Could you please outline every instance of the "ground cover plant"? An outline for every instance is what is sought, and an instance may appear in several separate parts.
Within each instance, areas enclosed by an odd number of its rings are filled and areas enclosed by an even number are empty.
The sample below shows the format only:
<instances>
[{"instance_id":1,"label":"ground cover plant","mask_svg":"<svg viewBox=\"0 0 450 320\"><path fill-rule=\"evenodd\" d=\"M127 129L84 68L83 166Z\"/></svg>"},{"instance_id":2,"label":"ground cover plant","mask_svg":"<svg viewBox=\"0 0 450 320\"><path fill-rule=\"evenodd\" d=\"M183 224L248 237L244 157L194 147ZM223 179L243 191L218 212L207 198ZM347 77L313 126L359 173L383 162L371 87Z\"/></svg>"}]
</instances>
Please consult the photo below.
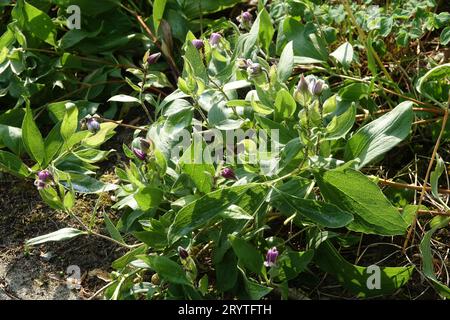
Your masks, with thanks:
<instances>
[{"instance_id":1,"label":"ground cover plant","mask_svg":"<svg viewBox=\"0 0 450 320\"><path fill-rule=\"evenodd\" d=\"M289 0L285 1L183 0L124 1L0 0L0 184L7 179L33 188L49 211L63 216L66 224L39 234L25 234L19 249L30 259L48 246L62 246L67 240L82 247L87 238L98 242L98 246L114 246L114 261L100 261L103 282L87 298L123 299L380 299L450 298L449 232L450 214L449 202L450 125L448 119L450 80L450 7L446 1L429 0L355 1ZM0 217L11 223L9 208L19 207L6 188L2 189ZM79 274L60 275L75 292L88 285ZM7 248L6 231L0 248Z\"/></svg>"}]
</instances>

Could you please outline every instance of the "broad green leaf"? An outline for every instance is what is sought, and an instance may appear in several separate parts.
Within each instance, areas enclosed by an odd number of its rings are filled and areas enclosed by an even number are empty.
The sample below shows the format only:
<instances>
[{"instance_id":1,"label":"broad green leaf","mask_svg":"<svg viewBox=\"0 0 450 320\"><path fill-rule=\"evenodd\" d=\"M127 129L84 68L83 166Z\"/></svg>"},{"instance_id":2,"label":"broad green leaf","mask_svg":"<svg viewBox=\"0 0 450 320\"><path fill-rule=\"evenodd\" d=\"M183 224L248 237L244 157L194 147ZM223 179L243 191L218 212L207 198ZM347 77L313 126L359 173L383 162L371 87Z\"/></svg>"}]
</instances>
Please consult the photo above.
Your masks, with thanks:
<instances>
[{"instance_id":1,"label":"broad green leaf","mask_svg":"<svg viewBox=\"0 0 450 320\"><path fill-rule=\"evenodd\" d=\"M235 204L248 211L250 209L255 210L257 207L251 207L252 205L256 206L264 188L263 186L256 184L247 184L240 186L233 186L208 193L199 199L188 204L179 211L175 217L174 221L169 230L168 238L170 243L172 244L185 235L205 224L225 211L230 205Z\"/></svg>"},{"instance_id":2,"label":"broad green leaf","mask_svg":"<svg viewBox=\"0 0 450 320\"><path fill-rule=\"evenodd\" d=\"M135 199L141 210L146 211L151 210L149 209L157 208L161 202L163 198L163 193L160 189L152 187L146 187L144 188L139 190L134 196Z\"/></svg>"},{"instance_id":3,"label":"broad green leaf","mask_svg":"<svg viewBox=\"0 0 450 320\"><path fill-rule=\"evenodd\" d=\"M163 16L167 0L155 0L153 3L153 15L152 13L153 19L154 29L157 31L159 27L161 20Z\"/></svg>"},{"instance_id":4,"label":"broad green leaf","mask_svg":"<svg viewBox=\"0 0 450 320\"><path fill-rule=\"evenodd\" d=\"M72 103L68 103L65 105L66 111L61 126L61 135L65 141L68 141L76 131L78 126L78 109L76 105Z\"/></svg>"},{"instance_id":5,"label":"broad green leaf","mask_svg":"<svg viewBox=\"0 0 450 320\"><path fill-rule=\"evenodd\" d=\"M380 284L379 289L368 285L373 284L371 277L375 273L370 268L364 267L351 264L342 257L328 240L320 245L316 252L314 260L322 270L333 275L347 288L359 297L367 297L391 294L408 282L414 269L414 266L400 267L380 267Z\"/></svg>"},{"instance_id":6,"label":"broad green leaf","mask_svg":"<svg viewBox=\"0 0 450 320\"><path fill-rule=\"evenodd\" d=\"M51 45L56 46L55 38L57 32L55 26L49 16L45 13L28 3L24 1L23 13L25 20L25 27L34 35L38 38L46 42Z\"/></svg>"},{"instance_id":7,"label":"broad green leaf","mask_svg":"<svg viewBox=\"0 0 450 320\"><path fill-rule=\"evenodd\" d=\"M210 192L213 186L213 179L215 172L215 168L212 163L211 159L203 159L204 154L203 149L204 144L200 141L191 145L185 152L179 161L179 165L183 172L187 174L191 178L198 190L202 193L206 193ZM196 155L200 156L201 158L196 157ZM195 150L195 146L197 146L197 150Z\"/></svg>"},{"instance_id":8,"label":"broad green leaf","mask_svg":"<svg viewBox=\"0 0 450 320\"><path fill-rule=\"evenodd\" d=\"M86 175L77 173L70 173L70 181L71 185L76 192L83 193L99 193L111 191L117 189L118 187L117 185L109 183L105 183ZM63 181L62 184L68 186L69 184Z\"/></svg>"},{"instance_id":9,"label":"broad green leaf","mask_svg":"<svg viewBox=\"0 0 450 320\"><path fill-rule=\"evenodd\" d=\"M22 139L22 129L17 127L6 125L0 123L0 146L2 143L17 155L21 155L24 149Z\"/></svg>"},{"instance_id":10,"label":"broad green leaf","mask_svg":"<svg viewBox=\"0 0 450 320\"><path fill-rule=\"evenodd\" d=\"M290 93L285 89L280 89L282 90L278 91L276 97L274 107L275 105L275 111L276 119L278 120L287 119L293 116L296 110L297 106L297 105L294 99Z\"/></svg>"},{"instance_id":11,"label":"broad green leaf","mask_svg":"<svg viewBox=\"0 0 450 320\"><path fill-rule=\"evenodd\" d=\"M309 199L305 199L276 190L282 197L286 203L300 215L323 227L336 228L344 227L353 221L353 215L347 211L342 210L334 204L327 203ZM304 222L301 217L297 217L299 222Z\"/></svg>"},{"instance_id":12,"label":"broad green leaf","mask_svg":"<svg viewBox=\"0 0 450 320\"><path fill-rule=\"evenodd\" d=\"M341 45L334 51L329 55L333 57L343 66L347 69L350 65L353 59L353 48L351 44L347 42L345 42L345 43Z\"/></svg>"},{"instance_id":13,"label":"broad green leaf","mask_svg":"<svg viewBox=\"0 0 450 320\"><path fill-rule=\"evenodd\" d=\"M144 255L147 249L147 246L143 244L137 248L130 251L124 255L112 262L112 267L117 270L121 269L127 266L130 262L134 260L137 255Z\"/></svg>"},{"instance_id":14,"label":"broad green leaf","mask_svg":"<svg viewBox=\"0 0 450 320\"><path fill-rule=\"evenodd\" d=\"M450 63L446 63L435 67L430 70L423 76L418 80L416 87L417 91L423 95L433 100L437 100L446 103L448 99L449 86L448 85L448 80L450 77Z\"/></svg>"},{"instance_id":15,"label":"broad green leaf","mask_svg":"<svg viewBox=\"0 0 450 320\"><path fill-rule=\"evenodd\" d=\"M339 90L339 95L342 99L347 100L355 101L360 100L364 98L368 98L370 92L370 88L367 84L357 82L359 83L352 83Z\"/></svg>"},{"instance_id":16,"label":"broad green leaf","mask_svg":"<svg viewBox=\"0 0 450 320\"><path fill-rule=\"evenodd\" d=\"M344 157L346 161L357 159L361 160L356 168L361 168L393 148L402 141L409 135L412 124L413 118L412 102L408 101L400 104L391 111L361 128L353 135L347 143Z\"/></svg>"},{"instance_id":17,"label":"broad green leaf","mask_svg":"<svg viewBox=\"0 0 450 320\"><path fill-rule=\"evenodd\" d=\"M142 260L162 278L172 283L184 285L192 285L189 281L186 276L186 274L181 266L174 261L164 256L153 256L139 255L136 257Z\"/></svg>"},{"instance_id":18,"label":"broad green leaf","mask_svg":"<svg viewBox=\"0 0 450 320\"><path fill-rule=\"evenodd\" d=\"M294 64L293 43L292 41L289 41L285 46L281 54L279 62L277 66L277 74L279 82L283 82L287 81L291 74L293 69Z\"/></svg>"},{"instance_id":19,"label":"broad green leaf","mask_svg":"<svg viewBox=\"0 0 450 320\"><path fill-rule=\"evenodd\" d=\"M23 121L22 128L22 134L24 146L28 153L34 160L40 164L44 163L45 155L45 148L43 139L41 134L33 118L33 114L31 108L27 107L27 110Z\"/></svg>"},{"instance_id":20,"label":"broad green leaf","mask_svg":"<svg viewBox=\"0 0 450 320\"><path fill-rule=\"evenodd\" d=\"M325 200L337 206L343 210L352 213L354 217L354 221L347 225L348 229L359 232L389 236L390 235L402 235L406 232L407 224L403 219L397 210L384 195L376 184L360 172L350 169L345 170L339 169L324 171L315 174L316 180L319 186L321 193Z\"/></svg>"},{"instance_id":21,"label":"broad green leaf","mask_svg":"<svg viewBox=\"0 0 450 320\"><path fill-rule=\"evenodd\" d=\"M262 9L259 14L257 18L255 20L254 25L259 24L258 35L259 41L262 45L262 46L267 54L269 51L269 47L271 43L274 34L274 30L272 22L269 14L266 9Z\"/></svg>"},{"instance_id":22,"label":"broad green leaf","mask_svg":"<svg viewBox=\"0 0 450 320\"><path fill-rule=\"evenodd\" d=\"M238 276L239 271L237 267L238 259L234 252L231 248L227 251L226 251L221 261L215 264L217 285L218 289L224 292L229 290L235 286Z\"/></svg>"},{"instance_id":23,"label":"broad green leaf","mask_svg":"<svg viewBox=\"0 0 450 320\"><path fill-rule=\"evenodd\" d=\"M264 257L263 259L263 254L258 251L255 247L243 239L240 238L233 235L229 235L229 240L233 249L238 259L239 266L240 265L248 270L257 274L260 274L263 267Z\"/></svg>"},{"instance_id":24,"label":"broad green leaf","mask_svg":"<svg viewBox=\"0 0 450 320\"><path fill-rule=\"evenodd\" d=\"M450 288L438 280L435 274L434 267L433 259L433 255L431 249L431 240L433 235L435 231L446 226L450 223L450 217L442 218L442 221L427 232L423 238L420 244L420 250L422 255L423 267L423 272L432 283L437 292L444 298L450 299Z\"/></svg>"},{"instance_id":25,"label":"broad green leaf","mask_svg":"<svg viewBox=\"0 0 450 320\"><path fill-rule=\"evenodd\" d=\"M440 40L441 44L445 46L449 44L450 42L450 26L446 26L442 31L440 36Z\"/></svg>"},{"instance_id":26,"label":"broad green leaf","mask_svg":"<svg viewBox=\"0 0 450 320\"><path fill-rule=\"evenodd\" d=\"M36 237L26 241L26 245L31 246L53 241L55 242L57 241L61 241L71 239L80 235L87 234L89 234L85 231L83 231L73 228L64 228L59 230L42 236Z\"/></svg>"},{"instance_id":27,"label":"broad green leaf","mask_svg":"<svg viewBox=\"0 0 450 320\"><path fill-rule=\"evenodd\" d=\"M13 174L20 177L27 177L31 174L31 169L26 166L19 157L18 157L14 154L6 151L0 150L0 168L4 169Z\"/></svg>"},{"instance_id":28,"label":"broad green leaf","mask_svg":"<svg viewBox=\"0 0 450 320\"><path fill-rule=\"evenodd\" d=\"M48 134L45 140L45 166L49 164L50 162L54 160L55 157L61 149L64 144L64 140L61 136L61 122L58 122L52 129Z\"/></svg>"}]
</instances>

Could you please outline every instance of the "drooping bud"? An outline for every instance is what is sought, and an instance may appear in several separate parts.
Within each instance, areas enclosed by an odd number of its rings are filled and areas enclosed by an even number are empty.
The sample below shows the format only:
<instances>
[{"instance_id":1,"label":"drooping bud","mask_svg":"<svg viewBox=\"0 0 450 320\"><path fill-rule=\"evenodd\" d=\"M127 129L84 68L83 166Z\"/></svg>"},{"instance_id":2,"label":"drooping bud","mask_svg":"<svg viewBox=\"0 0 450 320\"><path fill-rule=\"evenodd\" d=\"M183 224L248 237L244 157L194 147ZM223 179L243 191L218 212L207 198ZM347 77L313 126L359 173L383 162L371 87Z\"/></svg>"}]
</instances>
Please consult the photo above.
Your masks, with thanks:
<instances>
[{"instance_id":1,"label":"drooping bud","mask_svg":"<svg viewBox=\"0 0 450 320\"><path fill-rule=\"evenodd\" d=\"M154 64L158 61L161 56L161 53L159 52L157 53L156 53L149 55L147 59L147 63L150 65Z\"/></svg>"},{"instance_id":2,"label":"drooping bud","mask_svg":"<svg viewBox=\"0 0 450 320\"><path fill-rule=\"evenodd\" d=\"M248 21L246 22L252 21L253 16L252 15L250 12L246 11L247 12L243 12L241 16L242 16L243 21Z\"/></svg>"},{"instance_id":3,"label":"drooping bud","mask_svg":"<svg viewBox=\"0 0 450 320\"><path fill-rule=\"evenodd\" d=\"M47 170L42 170L37 173L37 175L39 179L40 180L45 183L47 181L52 179L52 174Z\"/></svg>"},{"instance_id":4,"label":"drooping bud","mask_svg":"<svg viewBox=\"0 0 450 320\"><path fill-rule=\"evenodd\" d=\"M264 265L267 267L273 267L276 263L277 258L279 254L279 253L276 247L273 247L267 251L266 258Z\"/></svg>"},{"instance_id":5,"label":"drooping bud","mask_svg":"<svg viewBox=\"0 0 450 320\"><path fill-rule=\"evenodd\" d=\"M252 78L255 77L259 76L262 72L262 66L258 63L252 63L248 65L247 70L248 75Z\"/></svg>"},{"instance_id":6,"label":"drooping bud","mask_svg":"<svg viewBox=\"0 0 450 320\"><path fill-rule=\"evenodd\" d=\"M307 93L309 89L308 88L308 83L305 78L303 74L302 74L298 83L297 87L297 91L301 93Z\"/></svg>"},{"instance_id":7,"label":"drooping bud","mask_svg":"<svg viewBox=\"0 0 450 320\"><path fill-rule=\"evenodd\" d=\"M311 94L315 95L316 96L320 96L323 91L326 87L326 85L324 81L320 79L319 79L310 84L310 88Z\"/></svg>"},{"instance_id":8,"label":"drooping bud","mask_svg":"<svg viewBox=\"0 0 450 320\"><path fill-rule=\"evenodd\" d=\"M140 138L139 140L140 148L143 152L147 154L152 146L152 141L149 139Z\"/></svg>"},{"instance_id":9,"label":"drooping bud","mask_svg":"<svg viewBox=\"0 0 450 320\"><path fill-rule=\"evenodd\" d=\"M230 168L224 168L221 172L221 176L226 179L231 180L235 180L237 179L234 173L234 171Z\"/></svg>"},{"instance_id":10,"label":"drooping bud","mask_svg":"<svg viewBox=\"0 0 450 320\"><path fill-rule=\"evenodd\" d=\"M95 117L91 117L86 120L86 124L88 131L94 134L98 132L100 129L100 124Z\"/></svg>"},{"instance_id":11,"label":"drooping bud","mask_svg":"<svg viewBox=\"0 0 450 320\"><path fill-rule=\"evenodd\" d=\"M180 246L178 248L178 253L181 259L185 260L186 259L190 256L189 255L188 251L184 248Z\"/></svg>"},{"instance_id":12,"label":"drooping bud","mask_svg":"<svg viewBox=\"0 0 450 320\"><path fill-rule=\"evenodd\" d=\"M247 60L242 58L238 58L236 61L236 65L239 69L243 69L241 70L247 69L248 65L248 64Z\"/></svg>"},{"instance_id":13,"label":"drooping bud","mask_svg":"<svg viewBox=\"0 0 450 320\"><path fill-rule=\"evenodd\" d=\"M39 179L38 179L34 181L34 185L36 186L38 190L42 190L43 189L47 186L46 182L43 181Z\"/></svg>"},{"instance_id":14,"label":"drooping bud","mask_svg":"<svg viewBox=\"0 0 450 320\"><path fill-rule=\"evenodd\" d=\"M137 148L132 148L132 150L134 154L138 159L142 160L142 161L146 159L146 153L141 150Z\"/></svg>"},{"instance_id":15,"label":"drooping bud","mask_svg":"<svg viewBox=\"0 0 450 320\"><path fill-rule=\"evenodd\" d=\"M212 33L209 40L210 45L213 46L213 47L218 45L222 37L219 33Z\"/></svg>"},{"instance_id":16,"label":"drooping bud","mask_svg":"<svg viewBox=\"0 0 450 320\"><path fill-rule=\"evenodd\" d=\"M195 39L191 41L191 42L195 48L199 50L204 47L204 43L203 40L199 39Z\"/></svg>"},{"instance_id":17,"label":"drooping bud","mask_svg":"<svg viewBox=\"0 0 450 320\"><path fill-rule=\"evenodd\" d=\"M236 18L238 19L237 20L240 24L239 26L244 29L249 29L251 26L253 18L252 14L250 12L246 11L247 12L242 12L240 16Z\"/></svg>"}]
</instances>

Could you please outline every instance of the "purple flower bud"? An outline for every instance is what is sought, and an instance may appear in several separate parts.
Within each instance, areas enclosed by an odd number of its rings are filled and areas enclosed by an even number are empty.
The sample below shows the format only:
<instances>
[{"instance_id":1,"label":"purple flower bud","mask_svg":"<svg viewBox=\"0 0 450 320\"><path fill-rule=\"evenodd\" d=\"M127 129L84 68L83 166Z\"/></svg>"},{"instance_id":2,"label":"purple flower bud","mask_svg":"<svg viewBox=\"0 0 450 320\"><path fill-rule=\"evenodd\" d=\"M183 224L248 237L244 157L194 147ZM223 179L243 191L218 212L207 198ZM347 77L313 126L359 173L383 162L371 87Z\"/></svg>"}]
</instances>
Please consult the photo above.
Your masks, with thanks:
<instances>
[{"instance_id":1,"label":"purple flower bud","mask_svg":"<svg viewBox=\"0 0 450 320\"><path fill-rule=\"evenodd\" d=\"M186 259L190 256L189 255L188 251L184 248L180 246L178 248L178 253L181 259L185 260Z\"/></svg>"},{"instance_id":2,"label":"purple flower bud","mask_svg":"<svg viewBox=\"0 0 450 320\"><path fill-rule=\"evenodd\" d=\"M277 258L279 254L279 253L276 247L272 247L274 248L269 249L266 255L266 260L263 264L267 267L271 267L275 265L276 263Z\"/></svg>"},{"instance_id":3,"label":"purple flower bud","mask_svg":"<svg viewBox=\"0 0 450 320\"><path fill-rule=\"evenodd\" d=\"M152 141L149 139L140 138L139 140L140 150L141 150L145 153L148 153L152 145Z\"/></svg>"},{"instance_id":4,"label":"purple flower bud","mask_svg":"<svg viewBox=\"0 0 450 320\"><path fill-rule=\"evenodd\" d=\"M35 187L36 186L38 190L40 190L44 189L47 185L44 181L37 179L39 180L35 180L34 183Z\"/></svg>"},{"instance_id":5,"label":"purple flower bud","mask_svg":"<svg viewBox=\"0 0 450 320\"><path fill-rule=\"evenodd\" d=\"M298 83L297 87L297 91L301 93L307 93L309 89L308 88L308 83L305 78L303 74L302 74Z\"/></svg>"},{"instance_id":6,"label":"purple flower bud","mask_svg":"<svg viewBox=\"0 0 450 320\"><path fill-rule=\"evenodd\" d=\"M226 179L232 180L236 180L237 179L232 169L230 168L224 168L221 173L221 176L225 178Z\"/></svg>"},{"instance_id":7,"label":"purple flower bud","mask_svg":"<svg viewBox=\"0 0 450 320\"><path fill-rule=\"evenodd\" d=\"M241 15L243 21L247 22L251 22L253 18L252 14L248 11L244 12Z\"/></svg>"},{"instance_id":8,"label":"purple flower bud","mask_svg":"<svg viewBox=\"0 0 450 320\"><path fill-rule=\"evenodd\" d=\"M159 52L157 53L156 53L149 55L147 59L147 63L150 65L155 64L161 56L161 53Z\"/></svg>"},{"instance_id":9,"label":"purple flower bud","mask_svg":"<svg viewBox=\"0 0 450 320\"><path fill-rule=\"evenodd\" d=\"M86 124L88 131L95 134L96 133L100 130L100 125L98 121L95 118L91 117L86 120Z\"/></svg>"},{"instance_id":10,"label":"purple flower bud","mask_svg":"<svg viewBox=\"0 0 450 320\"><path fill-rule=\"evenodd\" d=\"M191 42L195 48L199 50L200 49L204 47L204 43L203 40L199 39L195 39L191 41Z\"/></svg>"},{"instance_id":11,"label":"purple flower bud","mask_svg":"<svg viewBox=\"0 0 450 320\"><path fill-rule=\"evenodd\" d=\"M246 59L240 58L239 58L236 60L236 64L239 69L246 69L248 67L248 63Z\"/></svg>"},{"instance_id":12,"label":"purple flower bud","mask_svg":"<svg viewBox=\"0 0 450 320\"><path fill-rule=\"evenodd\" d=\"M146 153L141 150L137 148L133 148L132 150L134 154L137 158L141 160L145 160L146 158Z\"/></svg>"},{"instance_id":13,"label":"purple flower bud","mask_svg":"<svg viewBox=\"0 0 450 320\"><path fill-rule=\"evenodd\" d=\"M219 33L212 33L209 40L211 46L217 46L219 43L222 37Z\"/></svg>"},{"instance_id":14,"label":"purple flower bud","mask_svg":"<svg viewBox=\"0 0 450 320\"><path fill-rule=\"evenodd\" d=\"M247 69L247 73L248 73L250 77L255 77L262 73L262 68L260 64L258 63L250 63Z\"/></svg>"},{"instance_id":15,"label":"purple flower bud","mask_svg":"<svg viewBox=\"0 0 450 320\"><path fill-rule=\"evenodd\" d=\"M310 90L312 94L317 96L321 95L322 91L324 90L326 86L324 81L322 80L316 80L318 81L313 81L310 85Z\"/></svg>"},{"instance_id":16,"label":"purple flower bud","mask_svg":"<svg viewBox=\"0 0 450 320\"><path fill-rule=\"evenodd\" d=\"M52 179L52 177L51 173L47 170L42 170L37 173L37 175L39 179L40 180L45 183L47 181L51 179Z\"/></svg>"}]
</instances>

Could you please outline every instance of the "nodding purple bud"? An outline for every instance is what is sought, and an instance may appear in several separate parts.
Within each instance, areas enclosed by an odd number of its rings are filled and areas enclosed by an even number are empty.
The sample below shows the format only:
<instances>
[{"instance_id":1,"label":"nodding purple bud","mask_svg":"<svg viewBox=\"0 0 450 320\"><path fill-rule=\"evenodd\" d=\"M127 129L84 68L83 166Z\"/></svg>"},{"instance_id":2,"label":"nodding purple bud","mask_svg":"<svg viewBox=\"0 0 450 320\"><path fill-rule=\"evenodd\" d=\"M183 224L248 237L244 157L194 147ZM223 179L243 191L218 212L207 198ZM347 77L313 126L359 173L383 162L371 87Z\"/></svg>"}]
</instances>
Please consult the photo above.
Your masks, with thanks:
<instances>
[{"instance_id":1,"label":"nodding purple bud","mask_svg":"<svg viewBox=\"0 0 450 320\"><path fill-rule=\"evenodd\" d=\"M224 168L221 173L222 174L220 175L226 179L231 180L235 180L237 179L235 175L233 170L230 168Z\"/></svg>"},{"instance_id":2,"label":"nodding purple bud","mask_svg":"<svg viewBox=\"0 0 450 320\"><path fill-rule=\"evenodd\" d=\"M239 69L243 69L243 70L247 68L248 67L248 63L246 59L240 58L239 57L236 61L236 64Z\"/></svg>"},{"instance_id":3,"label":"nodding purple bud","mask_svg":"<svg viewBox=\"0 0 450 320\"><path fill-rule=\"evenodd\" d=\"M184 248L180 246L178 248L178 253L181 259L185 260L186 259L190 256L189 255L188 251Z\"/></svg>"},{"instance_id":4,"label":"nodding purple bud","mask_svg":"<svg viewBox=\"0 0 450 320\"><path fill-rule=\"evenodd\" d=\"M301 93L307 93L309 89L308 88L308 83L305 78L303 74L302 74L298 83L297 87L297 91Z\"/></svg>"},{"instance_id":5,"label":"nodding purple bud","mask_svg":"<svg viewBox=\"0 0 450 320\"><path fill-rule=\"evenodd\" d=\"M94 118L90 118L86 120L86 124L88 131L95 134L96 133L100 130L100 123Z\"/></svg>"},{"instance_id":6,"label":"nodding purple bud","mask_svg":"<svg viewBox=\"0 0 450 320\"><path fill-rule=\"evenodd\" d=\"M275 265L276 263L277 258L279 254L279 253L276 247L272 247L274 248L269 249L266 255L266 260L263 264L267 267L271 267Z\"/></svg>"},{"instance_id":7,"label":"nodding purple bud","mask_svg":"<svg viewBox=\"0 0 450 320\"><path fill-rule=\"evenodd\" d=\"M159 52L157 53L156 53L149 55L147 59L147 63L150 65L155 64L161 56L161 53Z\"/></svg>"},{"instance_id":8,"label":"nodding purple bud","mask_svg":"<svg viewBox=\"0 0 450 320\"><path fill-rule=\"evenodd\" d=\"M247 73L248 73L250 77L255 77L262 73L262 68L260 64L258 63L250 63L247 69Z\"/></svg>"},{"instance_id":9,"label":"nodding purple bud","mask_svg":"<svg viewBox=\"0 0 450 320\"><path fill-rule=\"evenodd\" d=\"M211 46L217 46L219 43L222 37L219 33L212 33L210 37L209 42Z\"/></svg>"},{"instance_id":10,"label":"nodding purple bud","mask_svg":"<svg viewBox=\"0 0 450 320\"><path fill-rule=\"evenodd\" d=\"M133 148L132 150L134 154L137 158L141 160L145 160L146 158L146 153L141 150L137 148Z\"/></svg>"},{"instance_id":11,"label":"nodding purple bud","mask_svg":"<svg viewBox=\"0 0 450 320\"><path fill-rule=\"evenodd\" d=\"M195 39L191 41L191 42L195 48L199 50L200 49L204 47L204 43L203 40L199 39Z\"/></svg>"},{"instance_id":12,"label":"nodding purple bud","mask_svg":"<svg viewBox=\"0 0 450 320\"><path fill-rule=\"evenodd\" d=\"M47 181L51 179L52 179L52 174L47 170L42 170L37 173L37 175L39 179L40 180L45 183Z\"/></svg>"},{"instance_id":13,"label":"nodding purple bud","mask_svg":"<svg viewBox=\"0 0 450 320\"><path fill-rule=\"evenodd\" d=\"M47 185L44 181L37 179L39 180L35 180L34 183L35 187L36 186L38 190L40 190L44 189Z\"/></svg>"},{"instance_id":14,"label":"nodding purple bud","mask_svg":"<svg viewBox=\"0 0 450 320\"><path fill-rule=\"evenodd\" d=\"M149 152L150 148L152 145L152 141L149 139L140 138L139 140L140 150L141 148L142 152L147 153Z\"/></svg>"},{"instance_id":15,"label":"nodding purple bud","mask_svg":"<svg viewBox=\"0 0 450 320\"><path fill-rule=\"evenodd\" d=\"M251 22L253 18L252 14L248 11L241 13L242 20L245 22Z\"/></svg>"},{"instance_id":16,"label":"nodding purple bud","mask_svg":"<svg viewBox=\"0 0 450 320\"><path fill-rule=\"evenodd\" d=\"M312 94L317 96L321 95L321 94L325 87L326 86L324 81L319 79L319 80L311 82L310 90Z\"/></svg>"}]
</instances>

